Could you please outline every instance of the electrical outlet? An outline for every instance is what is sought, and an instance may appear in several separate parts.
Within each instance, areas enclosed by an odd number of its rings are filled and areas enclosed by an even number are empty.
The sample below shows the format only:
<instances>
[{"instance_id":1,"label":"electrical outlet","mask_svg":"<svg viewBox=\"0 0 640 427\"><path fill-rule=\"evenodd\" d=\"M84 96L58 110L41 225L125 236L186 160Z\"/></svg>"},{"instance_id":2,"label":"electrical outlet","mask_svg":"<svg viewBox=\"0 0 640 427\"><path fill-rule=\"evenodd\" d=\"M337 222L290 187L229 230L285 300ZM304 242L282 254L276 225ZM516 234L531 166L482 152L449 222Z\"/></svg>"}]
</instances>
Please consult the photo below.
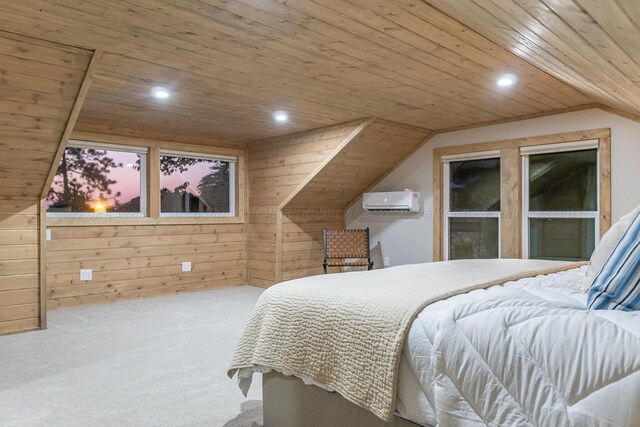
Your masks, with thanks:
<instances>
[{"instance_id":1,"label":"electrical outlet","mask_svg":"<svg viewBox=\"0 0 640 427\"><path fill-rule=\"evenodd\" d=\"M389 257L384 257L383 263L384 265L384 267L389 267L390 263L390 261Z\"/></svg>"},{"instance_id":2,"label":"electrical outlet","mask_svg":"<svg viewBox=\"0 0 640 427\"><path fill-rule=\"evenodd\" d=\"M51 229L47 228L45 233L46 237L46 240L49 241L52 239L52 233Z\"/></svg>"},{"instance_id":3,"label":"electrical outlet","mask_svg":"<svg viewBox=\"0 0 640 427\"><path fill-rule=\"evenodd\" d=\"M83 281L88 281L92 280L92 269L81 269L80 272L80 280Z\"/></svg>"},{"instance_id":4,"label":"electrical outlet","mask_svg":"<svg viewBox=\"0 0 640 427\"><path fill-rule=\"evenodd\" d=\"M182 272L190 272L192 268L192 266L191 262L182 262Z\"/></svg>"}]
</instances>

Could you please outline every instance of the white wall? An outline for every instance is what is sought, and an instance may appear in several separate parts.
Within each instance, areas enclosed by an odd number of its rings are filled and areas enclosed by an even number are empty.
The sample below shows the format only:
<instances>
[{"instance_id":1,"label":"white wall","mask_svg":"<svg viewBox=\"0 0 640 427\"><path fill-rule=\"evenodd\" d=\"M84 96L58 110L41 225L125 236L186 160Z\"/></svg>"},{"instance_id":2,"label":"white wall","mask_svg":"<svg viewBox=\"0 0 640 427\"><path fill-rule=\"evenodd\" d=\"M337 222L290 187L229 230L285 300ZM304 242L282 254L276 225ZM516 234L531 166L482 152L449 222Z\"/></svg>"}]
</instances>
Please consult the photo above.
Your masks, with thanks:
<instances>
[{"instance_id":1,"label":"white wall","mask_svg":"<svg viewBox=\"0 0 640 427\"><path fill-rule=\"evenodd\" d=\"M433 249L433 200L432 196L433 176L433 149L438 147L477 143L603 128L610 128L612 133L612 218L614 222L640 204L640 123L597 109L587 110L441 134L437 135L377 185L373 191L395 191L407 188L422 192L424 206L421 213L412 215L364 213L359 202L346 213L347 228L371 227L371 246L380 242L384 256L389 258L391 266L396 265L432 261Z\"/></svg>"}]
</instances>

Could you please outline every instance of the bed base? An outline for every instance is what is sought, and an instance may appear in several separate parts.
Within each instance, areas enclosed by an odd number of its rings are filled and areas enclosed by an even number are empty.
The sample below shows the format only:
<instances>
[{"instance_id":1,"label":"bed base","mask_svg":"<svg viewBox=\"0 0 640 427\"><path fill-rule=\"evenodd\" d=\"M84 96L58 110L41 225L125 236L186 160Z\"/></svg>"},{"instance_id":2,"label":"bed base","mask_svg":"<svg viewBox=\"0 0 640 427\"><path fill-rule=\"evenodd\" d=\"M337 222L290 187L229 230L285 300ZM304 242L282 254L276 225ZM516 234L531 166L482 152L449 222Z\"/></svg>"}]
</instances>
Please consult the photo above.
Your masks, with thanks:
<instances>
[{"instance_id":1,"label":"bed base","mask_svg":"<svg viewBox=\"0 0 640 427\"><path fill-rule=\"evenodd\" d=\"M298 378L272 372L263 375L263 403L264 427L422 427L417 424L396 416L392 423L386 423L381 420L371 413L349 402L337 393L331 393L315 386L306 385Z\"/></svg>"}]
</instances>

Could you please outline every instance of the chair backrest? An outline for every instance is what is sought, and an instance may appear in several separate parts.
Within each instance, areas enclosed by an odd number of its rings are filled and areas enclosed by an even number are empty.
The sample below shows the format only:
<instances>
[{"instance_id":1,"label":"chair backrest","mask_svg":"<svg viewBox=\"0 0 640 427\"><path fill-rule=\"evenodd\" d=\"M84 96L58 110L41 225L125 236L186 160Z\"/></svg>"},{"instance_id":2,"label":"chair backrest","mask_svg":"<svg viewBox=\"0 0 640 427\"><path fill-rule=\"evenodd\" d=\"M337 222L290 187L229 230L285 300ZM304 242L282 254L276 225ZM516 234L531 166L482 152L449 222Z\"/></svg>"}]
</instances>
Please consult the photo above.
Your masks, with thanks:
<instances>
[{"instance_id":1,"label":"chair backrest","mask_svg":"<svg viewBox=\"0 0 640 427\"><path fill-rule=\"evenodd\" d=\"M324 237L325 259L332 258L370 258L369 229L328 229L324 228Z\"/></svg>"}]
</instances>

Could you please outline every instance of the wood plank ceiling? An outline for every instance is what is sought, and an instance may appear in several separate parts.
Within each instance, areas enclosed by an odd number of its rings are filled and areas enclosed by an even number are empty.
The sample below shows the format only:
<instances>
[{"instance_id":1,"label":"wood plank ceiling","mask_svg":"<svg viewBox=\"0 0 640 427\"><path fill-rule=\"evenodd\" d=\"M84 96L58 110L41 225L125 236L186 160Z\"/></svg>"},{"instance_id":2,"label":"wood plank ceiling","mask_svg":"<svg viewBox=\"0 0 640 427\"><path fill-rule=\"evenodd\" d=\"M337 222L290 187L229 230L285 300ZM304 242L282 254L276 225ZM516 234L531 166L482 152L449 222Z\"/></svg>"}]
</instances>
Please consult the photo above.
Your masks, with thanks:
<instances>
[{"instance_id":1,"label":"wood plank ceiling","mask_svg":"<svg viewBox=\"0 0 640 427\"><path fill-rule=\"evenodd\" d=\"M304 212L310 209L344 209L352 202L361 196L364 189L369 188L395 166L422 145L423 141L430 136L430 132L422 128L418 128L378 119L369 119L353 138L343 141L337 151L327 157L319 167L304 180L302 184L283 201L280 206L281 210L291 212ZM393 150L389 149L390 140L393 145Z\"/></svg>"},{"instance_id":2,"label":"wood plank ceiling","mask_svg":"<svg viewBox=\"0 0 640 427\"><path fill-rule=\"evenodd\" d=\"M578 89L595 101L640 116L640 1L636 0L424 0L530 63ZM412 4L419 5L423 0L413 0Z\"/></svg>"},{"instance_id":3,"label":"wood plank ceiling","mask_svg":"<svg viewBox=\"0 0 640 427\"><path fill-rule=\"evenodd\" d=\"M79 130L141 136L169 134L246 141L287 134L372 116L433 130L471 125L575 107L593 102L588 85L572 81L575 88L546 73L551 66L536 68L509 51L488 40L421 0L298 0L294 1L252 0L218 1L210 0L25 0L0 2L0 29L92 49L103 49L104 54L78 124ZM496 90L495 79L505 71L518 74L520 83L510 90ZM173 96L165 103L151 99L150 89L157 84L170 87ZM275 125L270 114L276 110L287 110L292 118L287 125ZM604 95L595 98L619 107L612 98ZM557 77L570 81L566 73L554 72ZM452 3L467 4L467 0Z\"/></svg>"}]
</instances>

